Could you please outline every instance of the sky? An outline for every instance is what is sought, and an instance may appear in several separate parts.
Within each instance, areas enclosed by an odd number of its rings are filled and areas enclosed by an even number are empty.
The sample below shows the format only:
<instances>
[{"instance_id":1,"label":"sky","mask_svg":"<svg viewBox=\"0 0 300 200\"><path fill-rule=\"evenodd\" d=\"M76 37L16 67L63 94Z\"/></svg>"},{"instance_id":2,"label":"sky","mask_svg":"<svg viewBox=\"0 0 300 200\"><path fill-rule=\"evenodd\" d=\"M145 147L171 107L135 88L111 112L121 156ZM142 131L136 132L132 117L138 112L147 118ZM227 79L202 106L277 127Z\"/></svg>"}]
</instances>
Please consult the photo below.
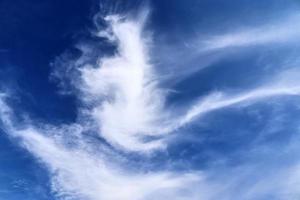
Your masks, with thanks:
<instances>
[{"instance_id":1,"label":"sky","mask_svg":"<svg viewBox=\"0 0 300 200\"><path fill-rule=\"evenodd\" d=\"M300 200L300 128L299 124L300 114L300 61L299 57L300 45L300 2L296 0L188 0L75 0L0 0L0 200L208 200Z\"/></svg>"}]
</instances>

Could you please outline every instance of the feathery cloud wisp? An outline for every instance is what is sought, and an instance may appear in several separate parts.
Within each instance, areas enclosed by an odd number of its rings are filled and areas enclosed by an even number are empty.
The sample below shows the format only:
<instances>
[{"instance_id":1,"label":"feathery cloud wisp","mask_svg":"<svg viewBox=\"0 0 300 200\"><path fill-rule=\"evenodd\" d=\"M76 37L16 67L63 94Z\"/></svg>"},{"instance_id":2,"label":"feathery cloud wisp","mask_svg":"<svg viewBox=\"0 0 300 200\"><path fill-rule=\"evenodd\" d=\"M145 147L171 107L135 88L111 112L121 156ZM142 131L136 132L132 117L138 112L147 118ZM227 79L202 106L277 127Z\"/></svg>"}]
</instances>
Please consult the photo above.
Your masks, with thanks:
<instances>
[{"instance_id":1,"label":"feathery cloud wisp","mask_svg":"<svg viewBox=\"0 0 300 200\"><path fill-rule=\"evenodd\" d=\"M270 25L268 24L263 26L259 25L255 28L245 28L239 31L230 33L226 33L218 36L214 36L207 40L203 42L204 46L202 50L207 51L222 49L228 48L241 47L269 44L275 43L286 43L292 41L298 41L300 34L300 30L297 25L298 21L300 20L300 16L297 14L289 17L285 19L282 19Z\"/></svg>"},{"instance_id":2,"label":"feathery cloud wisp","mask_svg":"<svg viewBox=\"0 0 300 200\"><path fill-rule=\"evenodd\" d=\"M159 132L162 120L166 117L166 113L163 109L164 99L164 91L158 87L154 68L149 62L147 53L146 38L142 38L142 33L143 23L121 19L117 16L110 16L106 18L110 28L104 33L103 29L99 35L107 37L110 41L113 37L118 46L116 54L112 57L102 58L99 62L98 66L84 66L81 70L81 76L83 83L81 89L88 98L93 101L101 101L98 105L93 108L91 116L99 123L99 134L112 144L128 150L144 150L161 147L162 145L161 141L152 141L148 142L142 141L142 137L151 136L156 136Z\"/></svg>"}]
</instances>

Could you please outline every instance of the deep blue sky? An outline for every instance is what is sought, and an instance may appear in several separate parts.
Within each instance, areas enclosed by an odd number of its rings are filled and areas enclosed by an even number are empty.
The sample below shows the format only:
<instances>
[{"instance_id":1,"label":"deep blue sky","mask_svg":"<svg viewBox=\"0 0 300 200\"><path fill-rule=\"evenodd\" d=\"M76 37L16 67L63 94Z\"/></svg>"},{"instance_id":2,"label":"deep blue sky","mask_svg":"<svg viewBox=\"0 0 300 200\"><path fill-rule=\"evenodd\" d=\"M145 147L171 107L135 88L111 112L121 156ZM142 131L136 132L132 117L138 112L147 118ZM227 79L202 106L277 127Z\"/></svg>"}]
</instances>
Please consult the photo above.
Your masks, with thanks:
<instances>
[{"instance_id":1,"label":"deep blue sky","mask_svg":"<svg viewBox=\"0 0 300 200\"><path fill-rule=\"evenodd\" d=\"M152 32L153 42L151 56L165 80L164 84L172 89L167 99L167 107L189 105L199 97L207 95L211 91L227 91L231 94L260 86L275 74L287 68L287 63L294 68L298 62L299 42L290 42L275 44L250 45L245 48L218 50L212 53L197 54L197 38L205 38L255 27L262 27L266 24L273 24L300 10L299 0L262 0L258 1L246 0L194 0L184 1L154 0L148 2L151 12L146 29ZM77 118L76 108L79 103L74 95L61 95L58 81L50 78L56 60L63 55L78 55L76 44L86 41L94 42L90 32L96 29L91 19L97 12L106 12L100 9L98 0L0 0L0 88L3 92L8 88L13 94L9 103L16 111L17 118L24 119L25 115L31 119L43 123L56 124L73 122ZM167 159L175 164L171 166L176 170L222 168L219 172L249 163L256 163L263 171L272 166L279 166L295 162L294 151L281 153L299 131L298 122L300 115L298 100L292 97L276 97L250 106L242 105L232 108L225 108L208 114L200 120L182 128L178 134L185 134L185 138L175 139L180 136L175 134L166 151L158 153L149 159L147 165L151 169L168 167ZM46 167L19 145L19 141L13 139L1 132L0 137L0 200L56 200L55 195L51 192L49 175ZM116 10L120 12L135 12L145 2L141 1L111 0L115 3L102 2L103 5L117 5ZM209 67L189 73L189 69L200 68L209 58L215 61L208 61ZM144 159L139 155L128 155L137 160L137 166L142 165L139 161ZM111 47L103 46L103 53L109 52ZM254 152L262 146L268 150ZM173 69L180 72L173 77Z\"/></svg>"}]
</instances>

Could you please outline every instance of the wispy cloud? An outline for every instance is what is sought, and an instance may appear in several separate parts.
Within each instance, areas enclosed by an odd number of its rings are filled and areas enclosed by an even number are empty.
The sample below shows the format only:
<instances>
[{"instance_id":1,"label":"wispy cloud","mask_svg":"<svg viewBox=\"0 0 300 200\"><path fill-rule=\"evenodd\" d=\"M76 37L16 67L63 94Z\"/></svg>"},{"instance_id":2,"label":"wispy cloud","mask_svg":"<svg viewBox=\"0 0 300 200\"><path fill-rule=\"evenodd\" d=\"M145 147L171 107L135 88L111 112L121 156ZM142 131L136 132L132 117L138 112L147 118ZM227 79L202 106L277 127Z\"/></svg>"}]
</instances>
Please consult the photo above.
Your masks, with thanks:
<instances>
[{"instance_id":1,"label":"wispy cloud","mask_svg":"<svg viewBox=\"0 0 300 200\"><path fill-rule=\"evenodd\" d=\"M110 25L108 31L102 31L99 35L113 41L117 42L118 46L118 52L115 56L101 59L97 67L87 65L81 68L83 84L81 88L87 97L95 100L101 99L100 104L93 109L92 116L99 124L101 135L108 141L113 144L128 150L139 151L145 151L165 147L164 140L159 139L148 141L142 139L150 136L163 136L192 121L197 117L221 108L232 106L245 102L254 102L266 98L274 96L295 95L299 95L299 88L297 83L290 84L264 85L249 91L238 94L228 95L223 92L216 92L204 97L193 105L184 116L179 119L174 111L168 110L164 107L165 99L167 93L165 89L159 87L159 75L155 73L156 68L149 62L148 53L149 49L147 45L148 38L145 38L143 34L143 23L139 21L127 21L116 16L111 16L106 19ZM265 34L267 32L261 29L262 36L255 34L260 41L264 42L273 41L278 35ZM287 33L281 34L278 36L283 38L298 35L297 31L287 29ZM288 22L289 26L293 24L294 18ZM275 32L272 29L270 33ZM252 41L244 39L251 43ZM277 82L280 80L272 80Z\"/></svg>"},{"instance_id":2,"label":"wispy cloud","mask_svg":"<svg viewBox=\"0 0 300 200\"><path fill-rule=\"evenodd\" d=\"M15 126L14 115L14 109L5 104L6 95L0 95L0 117L6 132L15 138L21 139L23 146L44 164L50 170L52 181L52 188L58 198L65 199L112 200L161 200L166 199L183 200L252 199L262 194L271 193L280 188L279 196L292 195L298 194L298 190L291 186L299 182L299 168L292 166L284 169L281 176L269 176L267 180L259 176L254 183L249 185L240 183L249 180L249 176L253 175L257 169L250 164L238 171L233 170L224 175L224 169L191 170L179 171L167 169L163 170L139 168L133 171L133 163L125 156L127 152L136 153L147 160L147 153L152 153L156 150L161 150L168 145L167 140L168 135L213 111L246 103L247 105L276 96L292 96L300 94L300 87L296 78L297 70L292 73L283 73L270 84L266 83L251 90L231 93L221 92L213 92L194 102L189 106L184 106L185 114L178 116L177 107L170 109L166 106L167 89L163 88L160 83L159 75L154 65L150 62L148 45L151 40L144 31L144 17L140 20L134 20L125 16L111 15L103 19L107 25L107 29L98 32L98 37L105 38L110 43L116 45L116 51L114 55L107 57L97 56L97 65L92 65L85 62L86 54L78 60L80 66L73 85L80 91L77 97L84 106L78 108L81 118L72 124L64 124L60 126L30 122ZM276 28L259 29L245 33L218 38L209 44L211 49L222 48L277 41L285 42L287 38L294 38L298 31L291 33L290 30L284 30L277 35L272 33ZM106 141L110 145L105 145L100 140L91 141L87 132L97 133L96 137ZM273 180L284 180L288 178L285 184L272 184ZM244 193L237 197L234 191L238 188ZM254 35L259 35L262 37L250 39ZM237 177L236 172L244 172Z\"/></svg>"},{"instance_id":3,"label":"wispy cloud","mask_svg":"<svg viewBox=\"0 0 300 200\"><path fill-rule=\"evenodd\" d=\"M192 199L198 199L199 195L192 186L202 181L202 176L196 172L157 171L152 171L141 169L132 172L129 166L122 164L122 160L128 159L114 153L113 149L101 144L92 144L85 136L85 131L90 129L90 123L93 123L94 131L114 147L127 151L133 151L144 152L150 149L163 147L161 140L145 141L143 137L156 136L165 113L162 109L164 100L164 91L158 88L155 73L147 58L147 49L142 33L143 22L137 22L116 16L110 16L105 19L109 25L106 35L100 34L101 37L113 34L107 38L112 42L116 42L118 46L118 51L114 56L101 59L98 66L89 66L85 65L80 69L81 81L77 87L83 92L77 97L90 109L80 108L82 112L88 112L87 116L93 121L88 123L79 121L74 124L59 127L37 124L28 122L19 126L14 126L13 118L14 112L5 102L5 95L1 99L1 120L6 131L9 135L22 140L22 145L49 168L52 178L52 188L58 198L67 199L81 198L93 200L117 200L121 199L128 200L163 199L167 198L184 199L188 196Z\"/></svg>"},{"instance_id":4,"label":"wispy cloud","mask_svg":"<svg viewBox=\"0 0 300 200\"><path fill-rule=\"evenodd\" d=\"M234 31L210 37L211 38L201 43L205 46L200 47L201 51L205 51L218 50L228 48L241 47L252 46L276 43L287 43L293 41L299 41L300 30L297 26L297 22L299 21L300 17L297 13L284 19L280 19L275 22L268 23L264 25L258 25L254 29L253 27L249 28L238 28L237 26L238 31Z\"/></svg>"},{"instance_id":5,"label":"wispy cloud","mask_svg":"<svg viewBox=\"0 0 300 200\"><path fill-rule=\"evenodd\" d=\"M157 86L156 75L153 66L149 63L147 43L146 38L142 37L143 23L139 21L129 21L118 16L110 16L105 19L109 23L109 27L107 31L101 31L100 37L104 36L110 40L114 37L114 41L118 46L118 52L112 57L102 58L97 66L84 66L81 70L81 77L84 85L79 86L89 101L99 102L92 110L91 116L97 122L99 122L99 132L101 136L114 145L130 150L145 150L159 147L163 144L159 141L144 142L141 138L145 136L156 136L159 132L159 128L166 114L163 110L164 98L165 92Z\"/></svg>"},{"instance_id":6,"label":"wispy cloud","mask_svg":"<svg viewBox=\"0 0 300 200\"><path fill-rule=\"evenodd\" d=\"M193 192L191 188L192 184L199 182L199 176L192 174L180 174L169 172L151 172L147 173L143 172L133 173L123 167L117 166L115 164L114 158L109 158L101 152L88 152L81 148L70 149L47 137L33 129L27 129L17 133L24 139L24 144L27 149L43 161L51 170L53 177L53 190L61 197L67 196L79 198L112 200L122 199L126 200L151 199L149 198L162 199L166 197L178 199L182 199L188 192Z\"/></svg>"},{"instance_id":7,"label":"wispy cloud","mask_svg":"<svg viewBox=\"0 0 300 200\"><path fill-rule=\"evenodd\" d=\"M269 98L275 96L289 96L300 95L300 87L296 85L294 86L280 86L274 87L270 86L257 88L253 90L247 92L243 92L240 94L227 95L221 92L216 92L209 95L205 97L193 105L191 109L187 113L180 121L179 126L189 123L194 119L198 117L202 116L212 111L228 107L244 103L254 103L259 101L263 99Z\"/></svg>"},{"instance_id":8,"label":"wispy cloud","mask_svg":"<svg viewBox=\"0 0 300 200\"><path fill-rule=\"evenodd\" d=\"M184 36L180 37L180 42L168 43L164 44L158 43L156 48L158 53L154 52L157 62L161 65L159 70L167 81L173 83L177 83L199 71L213 66L223 60L231 56L238 57L245 54L245 51L235 51L244 49L249 51L249 47L260 47L260 49L270 49L271 46L276 48L279 46L283 47L292 46L299 41L300 35L300 30L297 24L300 19L298 12L293 11L285 16L279 16L275 20L271 19L263 21L254 21L252 26L247 26L241 23L230 26L224 31L210 31L206 33L201 33L188 39ZM222 24L217 24L214 26L222 26ZM281 54L284 58L287 54ZM197 27L195 27L196 33L197 31Z\"/></svg>"}]
</instances>

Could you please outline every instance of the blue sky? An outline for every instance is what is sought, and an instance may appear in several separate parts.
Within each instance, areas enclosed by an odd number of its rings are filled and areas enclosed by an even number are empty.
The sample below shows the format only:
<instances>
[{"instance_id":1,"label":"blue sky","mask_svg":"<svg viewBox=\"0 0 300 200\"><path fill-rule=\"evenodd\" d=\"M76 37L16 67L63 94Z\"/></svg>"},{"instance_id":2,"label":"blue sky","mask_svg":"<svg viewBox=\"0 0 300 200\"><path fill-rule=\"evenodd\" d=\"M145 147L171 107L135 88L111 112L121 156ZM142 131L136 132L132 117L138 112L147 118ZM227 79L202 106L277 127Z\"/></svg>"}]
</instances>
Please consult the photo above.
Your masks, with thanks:
<instances>
[{"instance_id":1,"label":"blue sky","mask_svg":"<svg viewBox=\"0 0 300 200\"><path fill-rule=\"evenodd\" d=\"M143 1L139 0L40 0L0 0L0 138L0 200L162 200L166 199L183 200L287 200L300 198L299 120L300 116L299 104L300 88L299 76L300 4L298 0L262 0L258 1L244 0L191 0L187 2L179 0L170 1L162 0Z\"/></svg>"}]
</instances>

